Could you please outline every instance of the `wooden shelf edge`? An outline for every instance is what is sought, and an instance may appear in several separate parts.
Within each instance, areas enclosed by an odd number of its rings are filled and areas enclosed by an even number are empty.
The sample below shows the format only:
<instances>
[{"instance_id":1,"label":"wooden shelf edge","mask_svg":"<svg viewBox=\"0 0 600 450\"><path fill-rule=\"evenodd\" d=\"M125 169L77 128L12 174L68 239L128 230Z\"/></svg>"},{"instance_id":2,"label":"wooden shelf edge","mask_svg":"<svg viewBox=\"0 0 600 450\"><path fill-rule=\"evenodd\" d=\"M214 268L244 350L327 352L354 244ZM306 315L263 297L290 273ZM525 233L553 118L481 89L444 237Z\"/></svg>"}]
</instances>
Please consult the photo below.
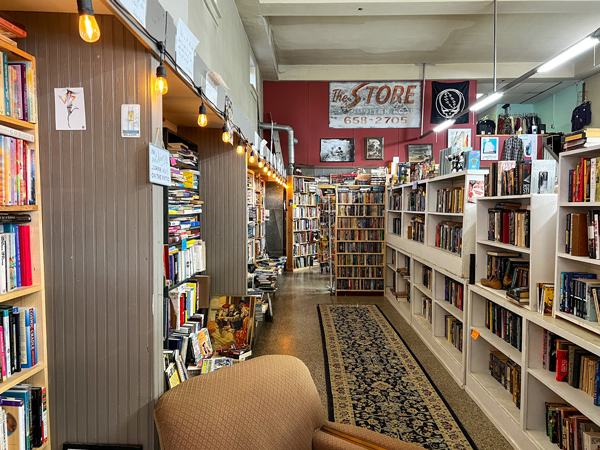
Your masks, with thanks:
<instances>
[{"instance_id":1,"label":"wooden shelf edge","mask_svg":"<svg viewBox=\"0 0 600 450\"><path fill-rule=\"evenodd\" d=\"M9 389L21 383L27 379L41 372L46 369L46 365L43 361L30 368L24 369L20 372L18 372L10 377L5 381L0 383L0 392L4 392Z\"/></svg>"},{"instance_id":2,"label":"wooden shelf edge","mask_svg":"<svg viewBox=\"0 0 600 450\"><path fill-rule=\"evenodd\" d=\"M11 212L30 211L38 211L40 206L36 205L22 205L20 206L0 206L0 212Z\"/></svg>"},{"instance_id":3,"label":"wooden shelf edge","mask_svg":"<svg viewBox=\"0 0 600 450\"><path fill-rule=\"evenodd\" d=\"M21 287L0 295L0 303L1 303L28 295L39 292L43 289L42 285L35 285L33 286Z\"/></svg>"}]
</instances>

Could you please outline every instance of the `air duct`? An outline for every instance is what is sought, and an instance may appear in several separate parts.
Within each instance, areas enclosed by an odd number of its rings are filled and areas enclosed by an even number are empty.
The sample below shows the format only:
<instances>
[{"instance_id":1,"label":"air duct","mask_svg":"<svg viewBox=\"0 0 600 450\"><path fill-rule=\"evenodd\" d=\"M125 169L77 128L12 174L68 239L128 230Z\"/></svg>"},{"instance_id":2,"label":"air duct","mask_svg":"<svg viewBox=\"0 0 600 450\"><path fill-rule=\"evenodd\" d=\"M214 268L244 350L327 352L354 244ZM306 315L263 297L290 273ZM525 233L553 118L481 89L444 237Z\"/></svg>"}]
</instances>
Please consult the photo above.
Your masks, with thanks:
<instances>
[{"instance_id":1,"label":"air duct","mask_svg":"<svg viewBox=\"0 0 600 450\"><path fill-rule=\"evenodd\" d=\"M298 141L294 137L294 131L292 127L287 125L282 125L271 123L267 123L259 122L259 129L272 131L271 130L286 132L288 133L288 158L287 175L293 175L294 163L294 146Z\"/></svg>"}]
</instances>

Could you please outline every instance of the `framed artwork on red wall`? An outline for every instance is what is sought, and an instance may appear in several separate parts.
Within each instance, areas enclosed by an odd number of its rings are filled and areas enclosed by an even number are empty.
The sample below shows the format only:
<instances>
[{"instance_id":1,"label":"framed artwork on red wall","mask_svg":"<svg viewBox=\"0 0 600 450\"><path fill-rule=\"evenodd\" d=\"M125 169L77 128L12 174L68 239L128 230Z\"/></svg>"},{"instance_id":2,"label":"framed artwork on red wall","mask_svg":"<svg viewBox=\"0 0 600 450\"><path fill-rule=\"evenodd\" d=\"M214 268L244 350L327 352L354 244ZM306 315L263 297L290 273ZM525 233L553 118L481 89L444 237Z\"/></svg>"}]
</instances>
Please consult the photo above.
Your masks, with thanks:
<instances>
[{"instance_id":1,"label":"framed artwork on red wall","mask_svg":"<svg viewBox=\"0 0 600 450\"><path fill-rule=\"evenodd\" d=\"M365 137L365 160L384 160L384 137Z\"/></svg>"},{"instance_id":2,"label":"framed artwork on red wall","mask_svg":"<svg viewBox=\"0 0 600 450\"><path fill-rule=\"evenodd\" d=\"M355 158L355 142L354 138L332 138L330 139L321 139L320 144L320 162L354 162Z\"/></svg>"}]
</instances>

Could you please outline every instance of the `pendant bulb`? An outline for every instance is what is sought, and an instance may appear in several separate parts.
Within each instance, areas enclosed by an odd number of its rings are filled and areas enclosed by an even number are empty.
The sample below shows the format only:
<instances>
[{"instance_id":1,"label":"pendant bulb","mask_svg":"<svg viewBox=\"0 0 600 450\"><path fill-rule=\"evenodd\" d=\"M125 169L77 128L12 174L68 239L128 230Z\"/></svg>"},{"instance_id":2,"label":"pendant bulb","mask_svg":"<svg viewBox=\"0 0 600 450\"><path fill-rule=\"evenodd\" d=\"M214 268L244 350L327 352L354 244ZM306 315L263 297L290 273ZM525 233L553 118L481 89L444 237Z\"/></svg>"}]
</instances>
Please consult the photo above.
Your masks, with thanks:
<instances>
[{"instance_id":1,"label":"pendant bulb","mask_svg":"<svg viewBox=\"0 0 600 450\"><path fill-rule=\"evenodd\" d=\"M224 143L229 143L231 139L231 137L230 130L226 122L223 127L222 139Z\"/></svg>"},{"instance_id":2,"label":"pendant bulb","mask_svg":"<svg viewBox=\"0 0 600 450\"><path fill-rule=\"evenodd\" d=\"M92 0L77 0L78 11L79 15L79 32L82 39L88 43L92 43L98 41L100 37L100 30L94 14Z\"/></svg>"},{"instance_id":3,"label":"pendant bulb","mask_svg":"<svg viewBox=\"0 0 600 450\"><path fill-rule=\"evenodd\" d=\"M166 69L162 63L157 67L156 71L155 90L159 95L164 95L168 92L168 88L167 77Z\"/></svg>"},{"instance_id":4,"label":"pendant bulb","mask_svg":"<svg viewBox=\"0 0 600 450\"><path fill-rule=\"evenodd\" d=\"M198 125L201 127L205 127L208 123L207 112L206 107L203 102L199 108Z\"/></svg>"}]
</instances>

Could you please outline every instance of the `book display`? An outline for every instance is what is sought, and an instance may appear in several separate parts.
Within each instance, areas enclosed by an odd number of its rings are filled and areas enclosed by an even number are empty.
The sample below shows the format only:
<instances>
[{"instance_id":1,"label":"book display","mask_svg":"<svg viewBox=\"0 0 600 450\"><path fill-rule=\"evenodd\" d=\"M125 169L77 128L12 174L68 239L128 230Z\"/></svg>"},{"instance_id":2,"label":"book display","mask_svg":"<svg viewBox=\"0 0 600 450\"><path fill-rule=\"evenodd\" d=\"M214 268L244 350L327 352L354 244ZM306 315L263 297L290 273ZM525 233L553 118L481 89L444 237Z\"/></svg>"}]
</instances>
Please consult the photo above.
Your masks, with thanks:
<instances>
[{"instance_id":1,"label":"book display","mask_svg":"<svg viewBox=\"0 0 600 450\"><path fill-rule=\"evenodd\" d=\"M30 448L50 447L50 439L46 395L48 373L42 221L39 169L39 154L40 150L37 119L36 58L0 40L0 67L2 74L0 97L0 303L0 366L2 407L0 411L0 429L9 417L24 425L21 432L3 436L0 445L7 444ZM34 416L29 428L25 426L25 419Z\"/></svg>"},{"instance_id":2,"label":"book display","mask_svg":"<svg viewBox=\"0 0 600 450\"><path fill-rule=\"evenodd\" d=\"M266 243L265 230L266 232L265 215L265 181L252 170L248 170L247 175L247 203L248 225L248 238L247 242L248 252L248 264L255 263L257 259L263 258L265 253Z\"/></svg>"},{"instance_id":3,"label":"book display","mask_svg":"<svg viewBox=\"0 0 600 450\"><path fill-rule=\"evenodd\" d=\"M336 293L361 292L384 292L385 282L385 188L381 186L338 186L336 204L337 209L336 240Z\"/></svg>"},{"instance_id":4,"label":"book display","mask_svg":"<svg viewBox=\"0 0 600 450\"><path fill-rule=\"evenodd\" d=\"M319 185L318 208L319 206L319 238L318 255L319 263L321 267L321 271L330 271L332 274L334 270L335 252L335 228L336 206L336 195L335 186L329 185Z\"/></svg>"},{"instance_id":5,"label":"book display","mask_svg":"<svg viewBox=\"0 0 600 450\"><path fill-rule=\"evenodd\" d=\"M289 271L309 269L319 264L318 253L318 246L320 226L319 221L317 195L317 185L314 178L298 176L288 176L288 182L287 197L288 201L287 214L287 253L288 257L286 270Z\"/></svg>"},{"instance_id":6,"label":"book display","mask_svg":"<svg viewBox=\"0 0 600 450\"><path fill-rule=\"evenodd\" d=\"M386 284L385 295L388 300L393 303L402 316L410 323L412 318L411 311L411 268L412 262L410 256L387 244L386 249Z\"/></svg>"}]
</instances>

